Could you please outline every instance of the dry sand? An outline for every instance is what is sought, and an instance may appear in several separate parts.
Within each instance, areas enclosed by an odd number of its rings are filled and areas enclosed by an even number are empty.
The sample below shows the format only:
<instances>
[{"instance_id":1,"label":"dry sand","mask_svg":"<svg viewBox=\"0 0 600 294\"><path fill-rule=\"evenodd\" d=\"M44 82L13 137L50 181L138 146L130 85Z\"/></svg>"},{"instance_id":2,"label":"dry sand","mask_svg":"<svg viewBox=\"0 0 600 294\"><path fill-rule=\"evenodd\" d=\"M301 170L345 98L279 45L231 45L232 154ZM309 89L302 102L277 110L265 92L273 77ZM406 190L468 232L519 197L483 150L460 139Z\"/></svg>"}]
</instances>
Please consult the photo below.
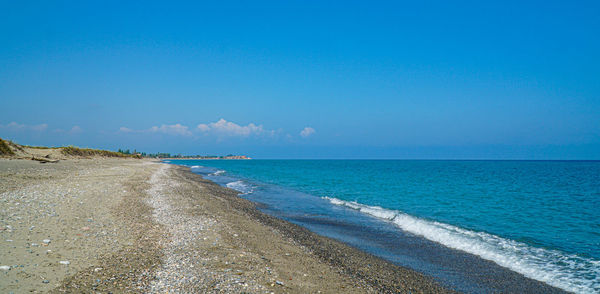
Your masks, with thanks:
<instances>
[{"instance_id":1,"label":"dry sand","mask_svg":"<svg viewBox=\"0 0 600 294\"><path fill-rule=\"evenodd\" d=\"M259 212L251 202L237 197L237 192L204 180L183 167L136 159L70 159L44 164L33 161L0 159L0 267L0 293L45 292L104 292L251 293L433 293L448 292L428 277L392 264L327 238L316 235L300 227Z\"/></svg>"}]
</instances>

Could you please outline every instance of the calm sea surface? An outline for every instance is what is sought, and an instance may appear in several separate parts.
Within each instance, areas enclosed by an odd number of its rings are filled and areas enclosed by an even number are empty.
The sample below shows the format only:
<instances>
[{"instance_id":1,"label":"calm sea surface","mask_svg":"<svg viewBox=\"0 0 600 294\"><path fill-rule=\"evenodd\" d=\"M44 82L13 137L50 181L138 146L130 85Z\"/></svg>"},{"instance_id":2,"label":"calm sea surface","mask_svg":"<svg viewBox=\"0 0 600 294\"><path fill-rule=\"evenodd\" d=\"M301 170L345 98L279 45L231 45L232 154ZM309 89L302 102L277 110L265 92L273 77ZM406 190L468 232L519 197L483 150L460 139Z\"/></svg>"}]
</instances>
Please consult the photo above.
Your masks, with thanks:
<instances>
[{"instance_id":1,"label":"calm sea surface","mask_svg":"<svg viewBox=\"0 0 600 294\"><path fill-rule=\"evenodd\" d=\"M206 178L239 191L242 197L265 204L268 212L308 227L316 231L361 247L364 242L370 243L367 247L382 248L378 255L385 257L396 255L405 257L392 260L438 276L452 284L459 278L449 275L444 277L444 269L395 251L393 247L396 229L407 236L418 237L445 247L475 255L533 279L541 281L562 289L581 293L600 292L600 161L424 161L378 160L179 160L170 162L192 167L192 171L202 174ZM369 235L353 236L354 229L341 229L351 225L370 231L375 227L391 240L356 240ZM471 292L486 291L471 285L459 285L460 290Z\"/></svg>"}]
</instances>

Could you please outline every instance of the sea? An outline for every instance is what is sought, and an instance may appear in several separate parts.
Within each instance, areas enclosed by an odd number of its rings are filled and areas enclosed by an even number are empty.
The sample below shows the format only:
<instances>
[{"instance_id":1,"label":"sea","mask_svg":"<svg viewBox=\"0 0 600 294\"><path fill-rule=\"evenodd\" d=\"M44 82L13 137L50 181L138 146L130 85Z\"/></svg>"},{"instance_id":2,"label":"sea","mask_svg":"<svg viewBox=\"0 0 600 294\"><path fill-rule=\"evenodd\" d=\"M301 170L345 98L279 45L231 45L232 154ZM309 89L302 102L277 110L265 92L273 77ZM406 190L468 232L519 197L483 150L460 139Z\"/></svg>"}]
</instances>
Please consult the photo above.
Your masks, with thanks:
<instances>
[{"instance_id":1,"label":"sea","mask_svg":"<svg viewBox=\"0 0 600 294\"><path fill-rule=\"evenodd\" d=\"M507 281L507 270L572 293L600 293L600 161L491 161L397 160L169 160L170 163L188 166L194 172L219 184L239 191L241 197L254 201L263 212L279 217L398 264L429 275L447 287L467 293L487 293L505 290L515 282Z\"/></svg>"}]
</instances>

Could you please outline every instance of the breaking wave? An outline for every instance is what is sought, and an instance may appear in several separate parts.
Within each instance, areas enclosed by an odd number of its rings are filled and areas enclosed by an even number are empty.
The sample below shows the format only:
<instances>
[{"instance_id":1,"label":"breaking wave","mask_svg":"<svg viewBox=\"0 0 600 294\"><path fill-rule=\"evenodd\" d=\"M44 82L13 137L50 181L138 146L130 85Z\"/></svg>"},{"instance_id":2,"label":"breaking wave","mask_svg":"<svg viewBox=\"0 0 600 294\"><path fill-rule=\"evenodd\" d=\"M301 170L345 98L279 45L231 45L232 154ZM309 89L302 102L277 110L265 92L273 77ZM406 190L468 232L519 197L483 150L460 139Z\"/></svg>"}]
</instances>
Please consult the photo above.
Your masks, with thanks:
<instances>
[{"instance_id":1,"label":"breaking wave","mask_svg":"<svg viewBox=\"0 0 600 294\"><path fill-rule=\"evenodd\" d=\"M346 201L335 198L322 197L333 204L353 209L380 219L389 221L403 230L451 248L459 250L476 255L522 274L527 277L544 282L555 287L578 293L600 293L600 261L554 250L533 247L526 244L487 233L474 231L439 222L418 218L396 210L391 210L376 206L370 206L351 201Z\"/></svg>"},{"instance_id":2,"label":"breaking wave","mask_svg":"<svg viewBox=\"0 0 600 294\"><path fill-rule=\"evenodd\" d=\"M226 184L225 186L232 189L236 190L242 193L243 194L247 194L252 193L253 189L253 187L249 184L244 182L244 181L239 180L237 181L231 182Z\"/></svg>"}]
</instances>

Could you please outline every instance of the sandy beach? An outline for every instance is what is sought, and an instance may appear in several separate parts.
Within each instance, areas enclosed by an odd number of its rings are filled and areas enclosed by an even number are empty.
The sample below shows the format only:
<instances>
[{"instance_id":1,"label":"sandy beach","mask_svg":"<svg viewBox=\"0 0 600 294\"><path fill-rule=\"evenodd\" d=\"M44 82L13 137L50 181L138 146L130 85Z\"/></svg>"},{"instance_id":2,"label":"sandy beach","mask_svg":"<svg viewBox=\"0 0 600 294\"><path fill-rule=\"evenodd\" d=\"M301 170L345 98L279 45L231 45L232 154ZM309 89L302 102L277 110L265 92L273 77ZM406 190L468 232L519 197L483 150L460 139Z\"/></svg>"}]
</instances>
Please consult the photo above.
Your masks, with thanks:
<instances>
[{"instance_id":1,"label":"sandy beach","mask_svg":"<svg viewBox=\"0 0 600 294\"><path fill-rule=\"evenodd\" d=\"M43 292L120 292L161 293L169 292L230 293L439 293L449 292L424 275L395 265L330 239L319 236L295 225L259 212L252 203L237 196L237 192L204 180L186 168L147 160L94 158L90 159L72 159L43 164L36 161L0 159L0 267L0 293Z\"/></svg>"}]
</instances>

